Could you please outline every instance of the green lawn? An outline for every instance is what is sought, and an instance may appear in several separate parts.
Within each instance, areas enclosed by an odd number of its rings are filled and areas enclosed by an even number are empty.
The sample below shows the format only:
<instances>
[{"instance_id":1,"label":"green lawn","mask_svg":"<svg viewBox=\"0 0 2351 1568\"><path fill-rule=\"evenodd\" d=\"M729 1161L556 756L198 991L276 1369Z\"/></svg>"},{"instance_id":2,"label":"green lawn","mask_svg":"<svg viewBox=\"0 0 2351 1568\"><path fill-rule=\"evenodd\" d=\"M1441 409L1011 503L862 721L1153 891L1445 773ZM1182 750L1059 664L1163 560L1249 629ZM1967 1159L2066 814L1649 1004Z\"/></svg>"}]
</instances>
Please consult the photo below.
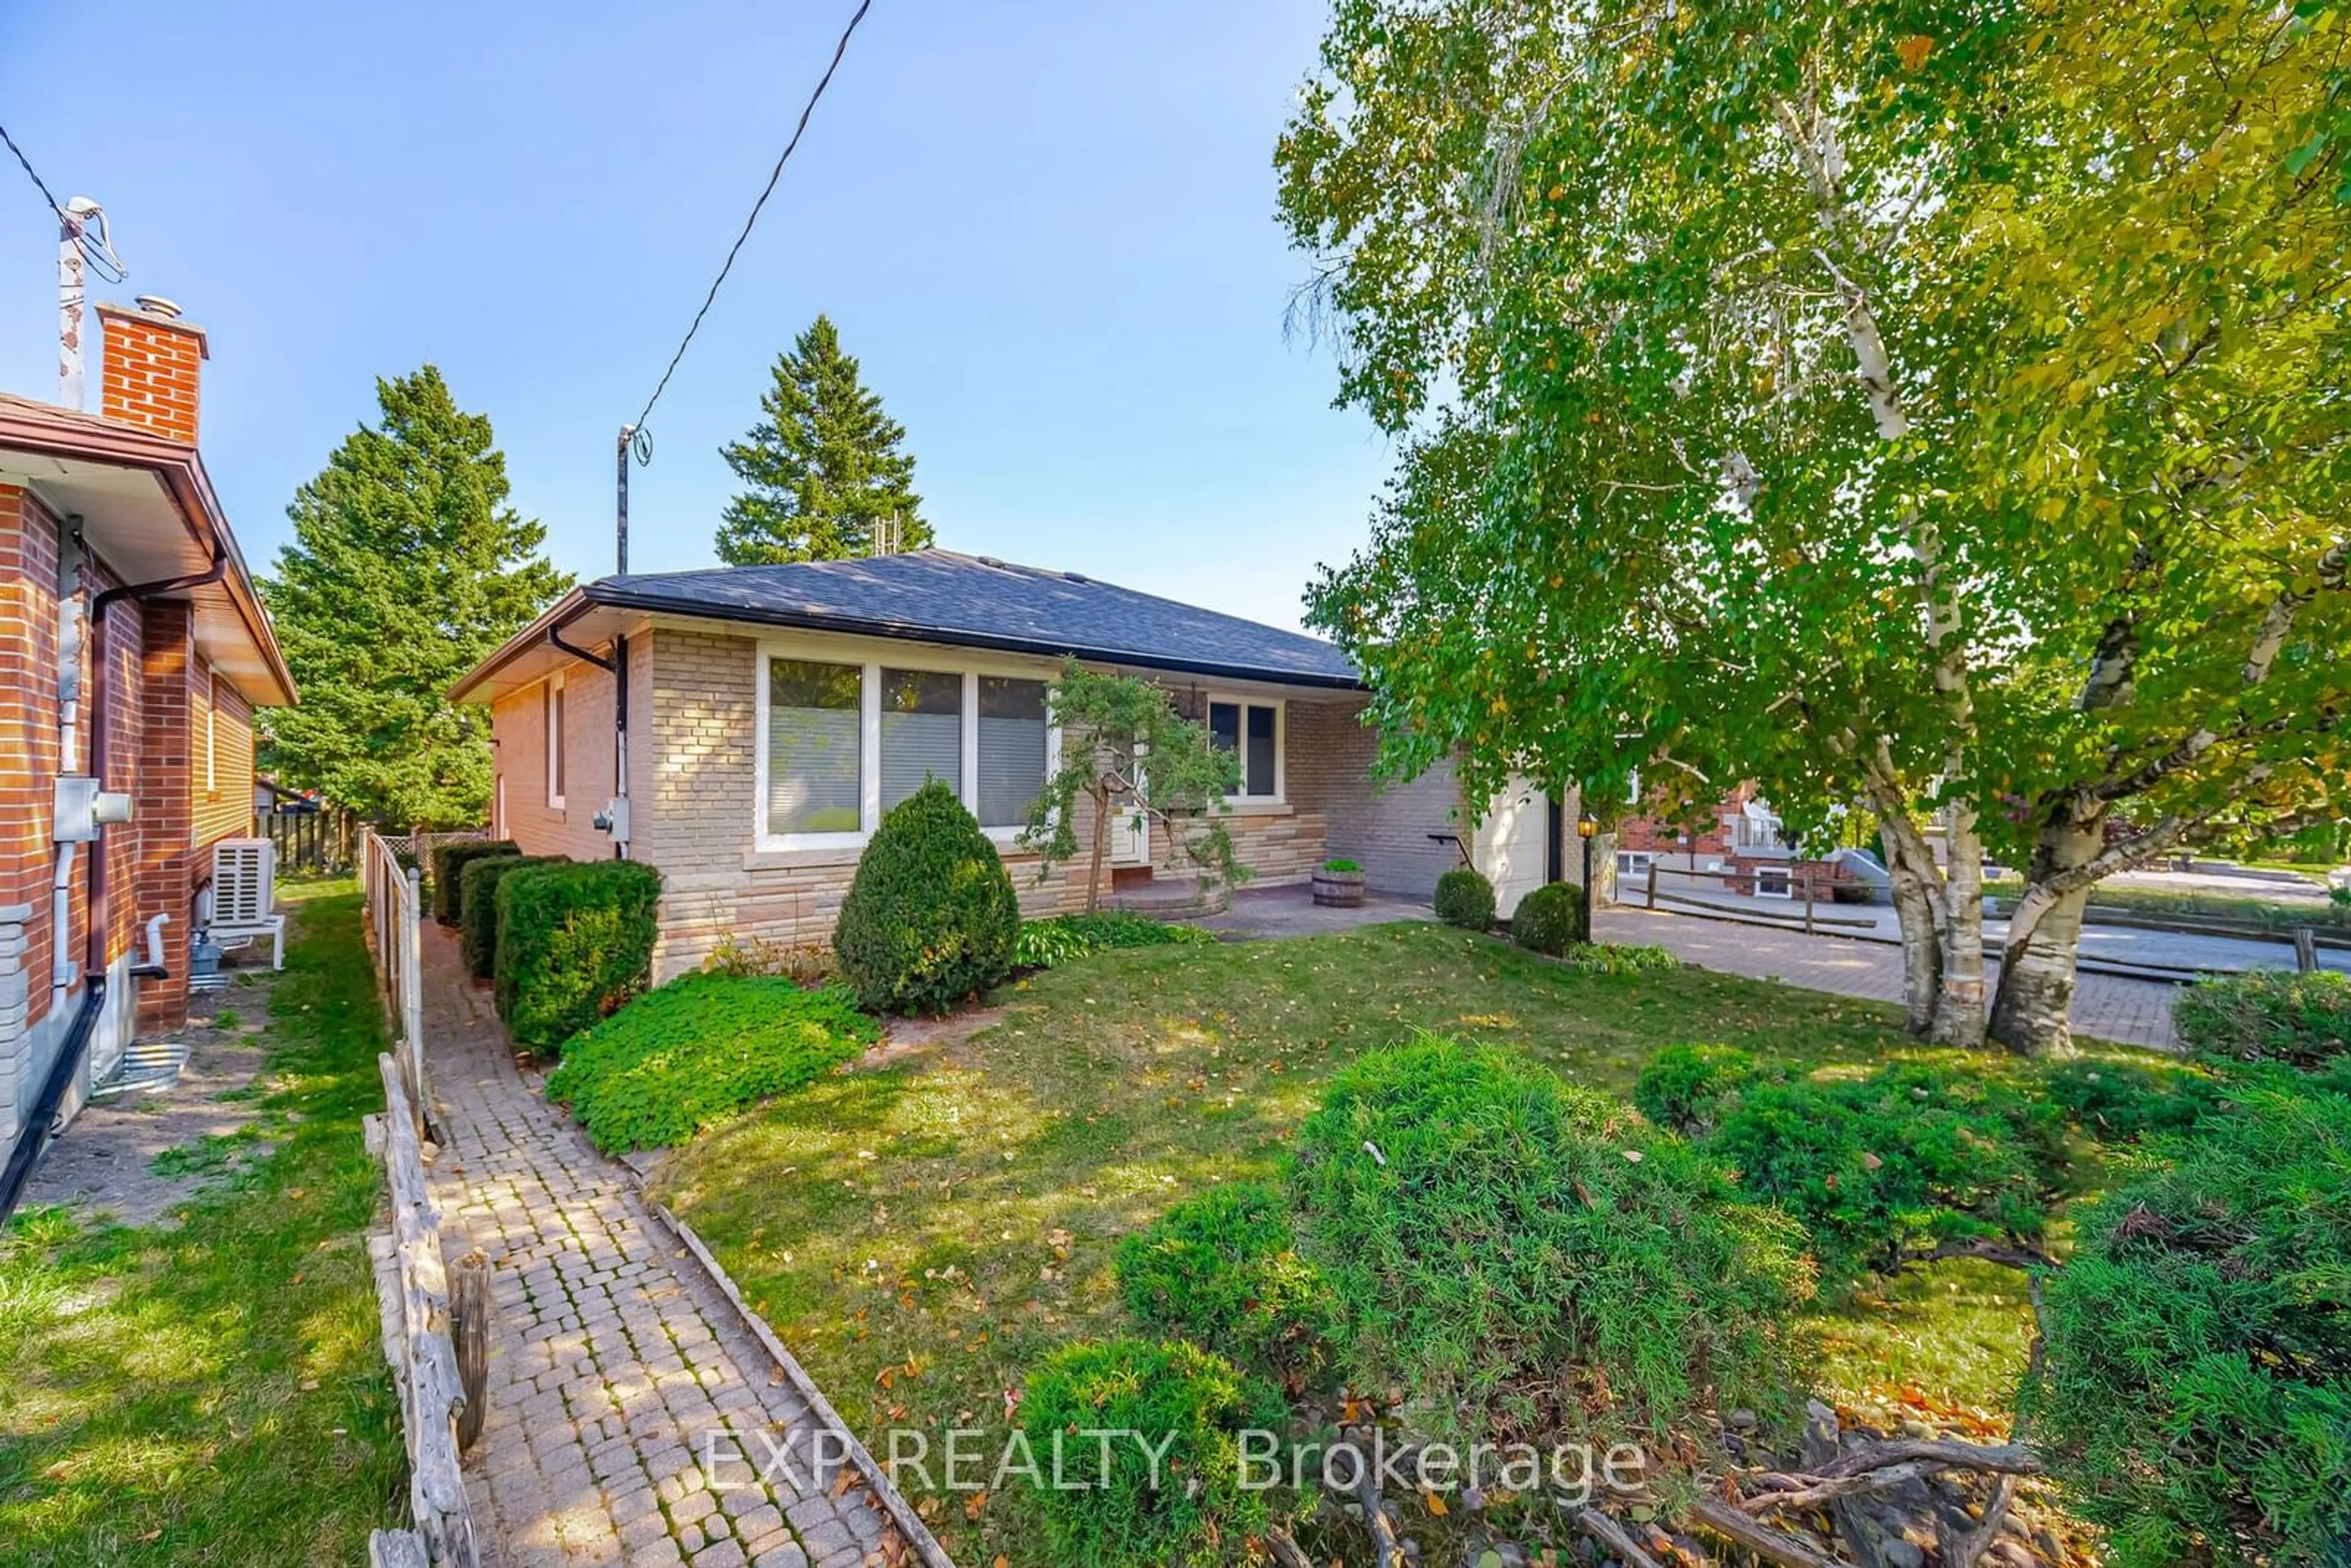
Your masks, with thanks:
<instances>
[{"instance_id":1,"label":"green lawn","mask_svg":"<svg viewBox=\"0 0 2351 1568\"><path fill-rule=\"evenodd\" d=\"M355 892L340 883L281 887L280 899L298 906L296 933L273 1003L260 1128L276 1148L267 1158L188 1203L177 1229L81 1228L57 1209L22 1213L0 1237L0 1558L14 1565L159 1563L285 1567L363 1562L368 1531L391 1520L404 1477L397 1405L381 1348L374 1286L362 1236L378 1206L379 1176L360 1145L360 1117L381 1103L375 1060L382 1040Z\"/></svg>"},{"instance_id":2,"label":"green lawn","mask_svg":"<svg viewBox=\"0 0 2351 1568\"><path fill-rule=\"evenodd\" d=\"M1044 1352L1069 1339L1124 1331L1110 1267L1113 1244L1181 1197L1228 1177L1274 1174L1287 1137L1331 1073L1361 1053L1426 1030L1511 1045L1573 1079L1621 1094L1654 1051L1672 1042L1729 1040L1760 1053L1824 1064L1874 1061L1912 1049L1880 1006L1695 970L1624 977L1580 976L1489 938L1430 925L1402 925L1292 941L1096 954L1009 989L1005 1020L959 1045L886 1069L848 1071L720 1127L674 1157L659 1178L663 1196L709 1240L753 1301L860 1431L979 1424L1001 1431L1006 1398ZM2003 1403L2027 1345L2021 1278L1965 1263L1904 1279L1893 1300L1860 1302L1823 1317L1822 1388L1848 1398L1993 1408ZM930 1518L959 1561L1040 1561L1019 1497L967 1514L958 1497Z\"/></svg>"}]
</instances>

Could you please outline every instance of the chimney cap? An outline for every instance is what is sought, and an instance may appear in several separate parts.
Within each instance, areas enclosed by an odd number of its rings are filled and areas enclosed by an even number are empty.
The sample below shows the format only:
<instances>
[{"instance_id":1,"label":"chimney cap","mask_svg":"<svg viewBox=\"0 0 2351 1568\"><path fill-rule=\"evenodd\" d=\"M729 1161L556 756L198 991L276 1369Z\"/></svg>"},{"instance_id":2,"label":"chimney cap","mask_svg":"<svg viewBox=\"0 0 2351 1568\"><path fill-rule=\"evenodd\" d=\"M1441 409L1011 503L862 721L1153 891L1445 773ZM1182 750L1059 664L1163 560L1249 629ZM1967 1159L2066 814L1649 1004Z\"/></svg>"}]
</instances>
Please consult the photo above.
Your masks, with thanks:
<instances>
[{"instance_id":1,"label":"chimney cap","mask_svg":"<svg viewBox=\"0 0 2351 1568\"><path fill-rule=\"evenodd\" d=\"M142 312L170 319L177 319L181 315L181 308L176 302L159 295L139 295L134 298L134 306Z\"/></svg>"}]
</instances>

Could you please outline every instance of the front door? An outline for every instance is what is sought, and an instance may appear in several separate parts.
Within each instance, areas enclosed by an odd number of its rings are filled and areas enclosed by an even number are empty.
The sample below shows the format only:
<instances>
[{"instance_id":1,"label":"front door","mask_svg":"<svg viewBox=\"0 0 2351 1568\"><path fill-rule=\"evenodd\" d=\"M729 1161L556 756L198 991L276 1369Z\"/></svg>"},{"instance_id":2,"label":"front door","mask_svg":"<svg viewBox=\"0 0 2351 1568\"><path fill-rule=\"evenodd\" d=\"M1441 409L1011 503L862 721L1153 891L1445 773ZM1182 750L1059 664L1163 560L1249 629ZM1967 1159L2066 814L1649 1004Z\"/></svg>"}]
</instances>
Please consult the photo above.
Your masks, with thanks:
<instances>
[{"instance_id":1,"label":"front door","mask_svg":"<svg viewBox=\"0 0 2351 1568\"><path fill-rule=\"evenodd\" d=\"M1149 818L1139 799L1131 796L1123 801L1113 800L1109 835L1108 858L1113 867L1147 866L1151 863ZM1138 793L1148 788L1140 763L1139 746L1136 781Z\"/></svg>"}]
</instances>

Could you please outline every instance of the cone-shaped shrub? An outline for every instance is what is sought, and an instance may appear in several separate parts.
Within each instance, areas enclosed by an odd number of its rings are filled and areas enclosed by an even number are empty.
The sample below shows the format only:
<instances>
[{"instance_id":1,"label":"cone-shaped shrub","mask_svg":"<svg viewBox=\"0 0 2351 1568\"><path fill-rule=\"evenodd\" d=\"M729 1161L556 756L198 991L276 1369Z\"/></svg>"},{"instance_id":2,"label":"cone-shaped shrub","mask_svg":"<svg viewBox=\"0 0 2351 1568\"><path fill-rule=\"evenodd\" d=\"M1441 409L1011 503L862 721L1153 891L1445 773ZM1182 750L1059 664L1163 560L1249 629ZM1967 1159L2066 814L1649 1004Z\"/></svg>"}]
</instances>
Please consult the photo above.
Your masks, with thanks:
<instances>
[{"instance_id":1,"label":"cone-shaped shrub","mask_svg":"<svg viewBox=\"0 0 2351 1568\"><path fill-rule=\"evenodd\" d=\"M1004 979L1012 968L1019 921L1017 895L995 846L948 786L934 779L890 811L865 849L841 911L833 940L843 974L865 1007L872 1010L942 1012L957 1000Z\"/></svg>"}]
</instances>

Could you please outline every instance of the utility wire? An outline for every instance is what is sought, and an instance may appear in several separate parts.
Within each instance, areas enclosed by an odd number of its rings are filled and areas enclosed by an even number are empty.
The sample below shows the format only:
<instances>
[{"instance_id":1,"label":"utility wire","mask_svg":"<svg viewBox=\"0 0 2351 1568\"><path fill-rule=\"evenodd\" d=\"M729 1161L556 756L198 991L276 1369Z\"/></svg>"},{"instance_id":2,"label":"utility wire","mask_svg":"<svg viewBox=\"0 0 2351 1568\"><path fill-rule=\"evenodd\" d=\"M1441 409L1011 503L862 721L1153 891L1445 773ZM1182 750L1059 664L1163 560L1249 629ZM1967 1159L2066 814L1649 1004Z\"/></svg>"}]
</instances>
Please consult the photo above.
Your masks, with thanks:
<instances>
[{"instance_id":1,"label":"utility wire","mask_svg":"<svg viewBox=\"0 0 2351 1568\"><path fill-rule=\"evenodd\" d=\"M831 61L801 111L792 135L776 162L768 180L671 361L632 428L640 432L681 361L780 178L784 166L799 145L814 110L829 86L856 29L868 12L872 0L862 0L840 37Z\"/></svg>"},{"instance_id":2,"label":"utility wire","mask_svg":"<svg viewBox=\"0 0 2351 1568\"><path fill-rule=\"evenodd\" d=\"M91 243L82 233L82 225L67 213L20 147L16 143L4 126L0 126L0 141L5 144L62 225L76 235L76 245L87 263L108 283L120 283L127 274L107 246L94 251Z\"/></svg>"}]
</instances>

